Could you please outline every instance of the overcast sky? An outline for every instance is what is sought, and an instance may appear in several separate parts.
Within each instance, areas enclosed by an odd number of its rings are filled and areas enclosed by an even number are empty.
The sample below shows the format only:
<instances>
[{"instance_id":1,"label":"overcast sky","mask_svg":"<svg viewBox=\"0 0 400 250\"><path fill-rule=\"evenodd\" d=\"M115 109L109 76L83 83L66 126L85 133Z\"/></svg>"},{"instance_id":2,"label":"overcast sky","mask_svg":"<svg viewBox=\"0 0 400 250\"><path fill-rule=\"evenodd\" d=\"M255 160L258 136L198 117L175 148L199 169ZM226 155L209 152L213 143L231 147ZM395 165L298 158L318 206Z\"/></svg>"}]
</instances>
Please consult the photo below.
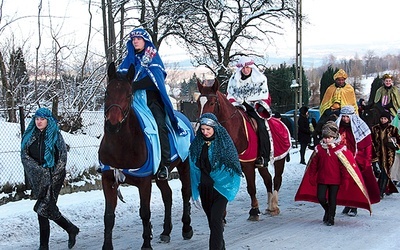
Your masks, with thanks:
<instances>
[{"instance_id":1,"label":"overcast sky","mask_svg":"<svg viewBox=\"0 0 400 250\"><path fill-rule=\"evenodd\" d=\"M353 57L356 53L360 56L364 55L367 51L372 50L379 55L384 55L388 53L396 54L400 53L400 32L398 32L400 0L383 0L379 1L365 0L302 0L302 12L307 18L308 23L303 22L302 39L303 60L310 64L314 59L316 64L322 59L332 54L338 58ZM43 0L42 16L47 13L50 5L51 14L60 16L60 21L65 20L61 30L70 40L83 43L87 32L87 0ZM287 23L284 36L275 37L276 44L269 46L264 49L266 55L272 59L281 58L286 61L294 58L296 45L295 34L295 23ZM3 11L3 16L0 27L4 26L10 16L37 16L39 0L4 0ZM16 37L24 39L32 36L32 48L36 47L38 42L34 33L37 29L36 18L32 18L19 21L12 25L12 29ZM176 48L172 50L164 45L160 49L160 53L168 60L175 58L183 58L184 51L179 52ZM94 21L101 21L101 14L97 8L93 7ZM54 26L57 20L53 18ZM50 36L45 31L44 36ZM64 16L69 17L66 22ZM102 39L97 35L97 40Z\"/></svg>"}]
</instances>

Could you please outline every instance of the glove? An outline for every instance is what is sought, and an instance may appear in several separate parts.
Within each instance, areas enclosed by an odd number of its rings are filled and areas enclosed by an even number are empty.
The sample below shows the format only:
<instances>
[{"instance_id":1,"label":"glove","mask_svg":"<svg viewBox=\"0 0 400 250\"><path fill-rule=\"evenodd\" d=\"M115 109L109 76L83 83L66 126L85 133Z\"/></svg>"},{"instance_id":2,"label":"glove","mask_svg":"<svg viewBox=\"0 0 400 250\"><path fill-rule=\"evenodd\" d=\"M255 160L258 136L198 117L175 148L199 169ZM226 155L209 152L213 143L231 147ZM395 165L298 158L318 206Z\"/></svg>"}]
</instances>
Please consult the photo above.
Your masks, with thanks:
<instances>
[{"instance_id":1,"label":"glove","mask_svg":"<svg viewBox=\"0 0 400 250\"><path fill-rule=\"evenodd\" d=\"M376 178L379 178L381 174L381 172L378 162L373 162L372 165L373 171Z\"/></svg>"}]
</instances>

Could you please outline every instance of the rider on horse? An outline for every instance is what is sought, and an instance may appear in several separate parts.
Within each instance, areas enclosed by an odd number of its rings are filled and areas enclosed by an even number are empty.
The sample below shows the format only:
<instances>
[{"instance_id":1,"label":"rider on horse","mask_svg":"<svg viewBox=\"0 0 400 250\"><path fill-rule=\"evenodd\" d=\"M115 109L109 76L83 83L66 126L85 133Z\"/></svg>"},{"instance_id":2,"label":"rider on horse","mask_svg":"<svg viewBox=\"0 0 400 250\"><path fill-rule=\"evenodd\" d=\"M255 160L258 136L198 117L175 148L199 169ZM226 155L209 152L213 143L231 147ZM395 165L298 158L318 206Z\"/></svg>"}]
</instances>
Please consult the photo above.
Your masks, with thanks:
<instances>
[{"instance_id":1,"label":"rider on horse","mask_svg":"<svg viewBox=\"0 0 400 250\"><path fill-rule=\"evenodd\" d=\"M375 95L374 102L378 108L380 112L381 113L386 112L390 113L390 114L392 118L396 116L397 111L400 107L400 93L398 89L398 88L393 86L393 76L389 74L384 74L382 78L383 82L383 86L380 87L377 91Z\"/></svg>"},{"instance_id":2,"label":"rider on horse","mask_svg":"<svg viewBox=\"0 0 400 250\"><path fill-rule=\"evenodd\" d=\"M180 134L180 130L176 116L174 114L172 104L167 94L165 86L165 80L166 74L163 63L157 50L151 40L149 33L142 28L134 28L130 34L130 38L126 44L128 52L118 70L128 70L132 63L135 67L136 72L132 86L133 91L140 90L146 90L147 105L156 121L159 135L161 150L161 161L157 173L157 178L161 180L166 180L168 177L168 168L170 164L170 147L168 135L168 129L166 123L166 114L174 127Z\"/></svg>"},{"instance_id":3,"label":"rider on horse","mask_svg":"<svg viewBox=\"0 0 400 250\"><path fill-rule=\"evenodd\" d=\"M263 167L267 165L270 157L270 141L268 132L264 121L271 116L270 103L271 105L271 97L268 88L267 79L265 75L260 72L254 63L253 59L243 56L239 60L236 66L236 71L232 76L229 81L227 92L227 99L235 106L241 108L246 111L248 115L255 119L258 127L257 131L258 135L259 154L255 164L258 167Z\"/></svg>"},{"instance_id":4,"label":"rider on horse","mask_svg":"<svg viewBox=\"0 0 400 250\"><path fill-rule=\"evenodd\" d=\"M335 82L328 87L324 95L320 105L320 112L321 116L329 116L333 114L339 117L340 112L340 108L343 106L350 105L354 107L356 114L358 114L358 107L355 94L354 88L349 84L345 82L348 76L346 72L342 68L336 73L334 74L333 78Z\"/></svg>"}]
</instances>

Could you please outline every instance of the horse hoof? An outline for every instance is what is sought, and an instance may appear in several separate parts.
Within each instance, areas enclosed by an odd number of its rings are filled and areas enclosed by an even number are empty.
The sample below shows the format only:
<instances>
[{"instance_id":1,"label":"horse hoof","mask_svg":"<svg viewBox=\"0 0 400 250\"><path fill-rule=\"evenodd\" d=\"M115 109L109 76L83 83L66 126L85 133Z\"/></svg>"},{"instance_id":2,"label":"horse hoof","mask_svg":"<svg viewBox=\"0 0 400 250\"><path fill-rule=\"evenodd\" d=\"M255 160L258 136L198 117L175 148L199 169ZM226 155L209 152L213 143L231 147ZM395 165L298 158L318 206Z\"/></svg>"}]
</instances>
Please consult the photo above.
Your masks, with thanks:
<instances>
[{"instance_id":1,"label":"horse hoof","mask_svg":"<svg viewBox=\"0 0 400 250\"><path fill-rule=\"evenodd\" d=\"M265 213L271 215L271 216L275 216L280 214L280 209L279 208L277 209L271 210L267 209L266 208Z\"/></svg>"},{"instance_id":2,"label":"horse hoof","mask_svg":"<svg viewBox=\"0 0 400 250\"><path fill-rule=\"evenodd\" d=\"M192 238L193 234L193 230L192 229L188 232L183 232L182 235L184 240L190 240Z\"/></svg>"},{"instance_id":3,"label":"horse hoof","mask_svg":"<svg viewBox=\"0 0 400 250\"><path fill-rule=\"evenodd\" d=\"M259 215L250 215L248 219L250 221L259 221Z\"/></svg>"},{"instance_id":4,"label":"horse hoof","mask_svg":"<svg viewBox=\"0 0 400 250\"><path fill-rule=\"evenodd\" d=\"M160 237L160 241L164 243L169 243L170 241L170 236L168 235L162 235L161 233Z\"/></svg>"}]
</instances>

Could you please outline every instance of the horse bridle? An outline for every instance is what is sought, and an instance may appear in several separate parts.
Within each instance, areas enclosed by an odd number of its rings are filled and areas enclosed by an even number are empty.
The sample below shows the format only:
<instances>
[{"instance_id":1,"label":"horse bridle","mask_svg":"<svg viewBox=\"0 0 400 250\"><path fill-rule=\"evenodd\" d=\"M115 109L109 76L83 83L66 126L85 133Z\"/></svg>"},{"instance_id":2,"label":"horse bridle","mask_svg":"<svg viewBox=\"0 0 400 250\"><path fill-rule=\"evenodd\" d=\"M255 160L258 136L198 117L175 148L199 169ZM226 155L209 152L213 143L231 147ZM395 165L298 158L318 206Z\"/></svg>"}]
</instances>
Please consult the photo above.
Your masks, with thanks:
<instances>
[{"instance_id":1,"label":"horse bridle","mask_svg":"<svg viewBox=\"0 0 400 250\"><path fill-rule=\"evenodd\" d=\"M123 116L123 118L119 121L118 122L116 126L117 126L115 133L118 133L122 125L126 120L129 114L130 108L131 108L129 104L125 110L120 106L122 105L116 104L112 104L105 110L104 115L105 122L107 122L108 121L107 114L110 110L111 108L116 107L122 112ZM132 100L132 96L131 94L127 96L128 100L128 103L131 104ZM109 132L111 132L110 130Z\"/></svg>"},{"instance_id":2,"label":"horse bridle","mask_svg":"<svg viewBox=\"0 0 400 250\"><path fill-rule=\"evenodd\" d=\"M199 96L199 100L202 97L206 97L208 102L208 98L211 97L215 97L216 99L216 101L215 101L218 111L219 114L220 110L220 105L219 101L218 96L217 94L202 94ZM236 110L226 119L222 121L219 121L220 124L222 124L228 121L232 118L238 113L238 109L234 109Z\"/></svg>"}]
</instances>

